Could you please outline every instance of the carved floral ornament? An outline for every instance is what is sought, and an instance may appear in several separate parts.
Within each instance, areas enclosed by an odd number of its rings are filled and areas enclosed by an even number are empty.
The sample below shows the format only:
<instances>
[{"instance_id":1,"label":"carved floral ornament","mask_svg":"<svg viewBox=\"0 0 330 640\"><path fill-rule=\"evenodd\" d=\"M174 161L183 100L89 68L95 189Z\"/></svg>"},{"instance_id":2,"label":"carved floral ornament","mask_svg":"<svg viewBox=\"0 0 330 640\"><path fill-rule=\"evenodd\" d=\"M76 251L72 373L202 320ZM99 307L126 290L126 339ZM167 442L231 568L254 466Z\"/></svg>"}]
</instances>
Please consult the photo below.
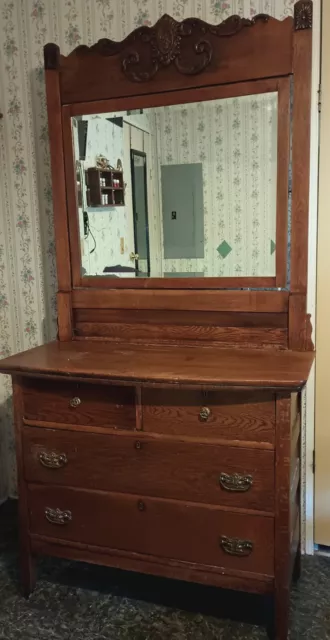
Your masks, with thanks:
<instances>
[{"instance_id":1,"label":"carved floral ornament","mask_svg":"<svg viewBox=\"0 0 330 640\"><path fill-rule=\"evenodd\" d=\"M186 75L194 75L200 73L211 62L213 50L211 42L208 36L229 37L239 33L243 28L252 26L259 21L268 22L269 16L261 14L251 19L247 19L236 16L231 16L219 25L210 25L201 20L192 18L187 19L180 23L168 15L164 15L152 28L142 27L134 33L134 44L136 48L130 50L122 59L122 67L126 76L133 81L138 82L150 80L156 73L160 66L167 66L173 63L179 72ZM191 52L189 56L183 56L183 43L189 37L191 41ZM149 45L151 53L151 62L145 61L146 56L140 53L144 45Z\"/></svg>"},{"instance_id":2,"label":"carved floral ornament","mask_svg":"<svg viewBox=\"0 0 330 640\"><path fill-rule=\"evenodd\" d=\"M70 55L82 56L91 53L95 53L107 57L121 54L121 63L122 69L127 78L134 82L144 82L150 80L160 68L174 64L179 73L187 75L195 75L204 70L212 60L214 38L229 38L234 36L244 29L253 27L260 22L266 23L270 20L276 20L265 14L259 14L251 19L243 18L237 15L231 16L218 25L212 25L196 18L189 18L179 22L165 14L153 27L143 26L135 30L121 42L116 42L106 38L100 40L92 46L80 45ZM312 28L313 12L313 5L312 0L298 0L294 6L294 29L298 31ZM53 44L47 44L45 48L45 69L58 69L60 55L59 48Z\"/></svg>"},{"instance_id":3,"label":"carved floral ornament","mask_svg":"<svg viewBox=\"0 0 330 640\"><path fill-rule=\"evenodd\" d=\"M122 58L122 67L125 74L131 81L140 82L150 80L157 72L160 66L169 66L172 62L180 73L188 75L198 74L207 67L212 58L213 48L209 36L215 36L221 38L231 37L237 34L246 27L252 27L260 21L265 23L269 21L270 15L260 14L251 19L242 18L236 15L228 18L218 25L211 25L201 20L192 18L187 19L180 23L168 15L164 15L153 27L141 27L132 34L134 44ZM312 0L299 0L294 6L294 30L312 29L313 9ZM183 53L184 44L189 38L191 46L189 55ZM145 50L145 45L149 45L149 59Z\"/></svg>"}]
</instances>

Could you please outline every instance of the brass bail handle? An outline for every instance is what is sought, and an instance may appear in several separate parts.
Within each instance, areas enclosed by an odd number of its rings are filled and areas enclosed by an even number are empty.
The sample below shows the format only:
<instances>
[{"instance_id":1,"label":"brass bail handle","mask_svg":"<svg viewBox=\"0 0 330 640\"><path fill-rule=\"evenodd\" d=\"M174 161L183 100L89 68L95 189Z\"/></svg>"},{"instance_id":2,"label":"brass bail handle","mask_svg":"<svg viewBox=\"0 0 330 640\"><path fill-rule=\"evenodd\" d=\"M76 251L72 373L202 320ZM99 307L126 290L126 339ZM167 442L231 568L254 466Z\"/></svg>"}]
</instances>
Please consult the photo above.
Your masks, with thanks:
<instances>
[{"instance_id":1,"label":"brass bail handle","mask_svg":"<svg viewBox=\"0 0 330 640\"><path fill-rule=\"evenodd\" d=\"M46 507L44 513L46 518L50 523L62 526L68 523L72 520L72 512L69 510L62 510L58 508L54 508Z\"/></svg>"},{"instance_id":2,"label":"brass bail handle","mask_svg":"<svg viewBox=\"0 0 330 640\"><path fill-rule=\"evenodd\" d=\"M39 461L42 466L53 469L58 469L64 467L68 463L68 459L65 453L57 453L53 451L41 451L38 456Z\"/></svg>"},{"instance_id":3,"label":"brass bail handle","mask_svg":"<svg viewBox=\"0 0 330 640\"><path fill-rule=\"evenodd\" d=\"M228 537L226 536L221 536L219 542L220 546L225 553L229 555L236 556L242 556L240 557L249 556L253 552L254 546L253 542L249 540Z\"/></svg>"},{"instance_id":4,"label":"brass bail handle","mask_svg":"<svg viewBox=\"0 0 330 640\"><path fill-rule=\"evenodd\" d=\"M253 485L253 476L249 474L243 475L236 473L230 475L223 472L221 472L219 479L219 483L222 488L227 491L232 492L246 492L250 490Z\"/></svg>"}]
</instances>

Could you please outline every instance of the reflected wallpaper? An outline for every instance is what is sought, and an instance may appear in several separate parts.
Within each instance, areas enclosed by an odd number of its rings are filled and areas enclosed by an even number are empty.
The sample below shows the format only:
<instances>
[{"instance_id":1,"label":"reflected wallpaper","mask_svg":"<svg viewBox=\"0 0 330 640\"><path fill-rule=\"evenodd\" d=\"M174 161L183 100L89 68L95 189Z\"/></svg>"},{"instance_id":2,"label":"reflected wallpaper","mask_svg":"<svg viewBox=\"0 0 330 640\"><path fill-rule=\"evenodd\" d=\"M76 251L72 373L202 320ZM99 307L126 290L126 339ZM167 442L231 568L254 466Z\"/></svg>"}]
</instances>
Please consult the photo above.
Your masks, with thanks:
<instances>
[{"instance_id":1,"label":"reflected wallpaper","mask_svg":"<svg viewBox=\"0 0 330 640\"><path fill-rule=\"evenodd\" d=\"M275 276L276 183L277 169L277 94L267 94L168 107L155 110L158 164L163 165L194 163L201 162L203 169L204 238L204 258L194 259L164 259L164 272L200 272L206 276Z\"/></svg>"}]
</instances>

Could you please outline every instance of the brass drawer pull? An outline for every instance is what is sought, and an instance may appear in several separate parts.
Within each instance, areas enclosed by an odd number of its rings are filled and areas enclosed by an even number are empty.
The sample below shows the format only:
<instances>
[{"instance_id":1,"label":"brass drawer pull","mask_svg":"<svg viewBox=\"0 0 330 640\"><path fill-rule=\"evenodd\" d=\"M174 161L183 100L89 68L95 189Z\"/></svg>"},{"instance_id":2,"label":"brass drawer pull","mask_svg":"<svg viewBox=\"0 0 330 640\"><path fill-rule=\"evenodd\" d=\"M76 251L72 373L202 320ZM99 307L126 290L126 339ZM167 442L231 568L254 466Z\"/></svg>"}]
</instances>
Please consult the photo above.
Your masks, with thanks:
<instances>
[{"instance_id":1,"label":"brass drawer pull","mask_svg":"<svg viewBox=\"0 0 330 640\"><path fill-rule=\"evenodd\" d=\"M220 545L224 552L230 555L237 556L248 556L252 553L254 545L251 541L247 540L243 540L236 538L230 538L225 536L221 536L220 541Z\"/></svg>"},{"instance_id":2,"label":"brass drawer pull","mask_svg":"<svg viewBox=\"0 0 330 640\"><path fill-rule=\"evenodd\" d=\"M45 516L48 521L53 524L61 525L65 525L66 524L72 520L72 515L71 511L68 510L62 511L59 509L54 509L47 507L45 510Z\"/></svg>"},{"instance_id":3,"label":"brass drawer pull","mask_svg":"<svg viewBox=\"0 0 330 640\"><path fill-rule=\"evenodd\" d=\"M65 453L58 454L55 452L49 452L43 451L38 454L39 463L45 467L54 469L58 469L63 467L67 464L68 460Z\"/></svg>"},{"instance_id":4,"label":"brass drawer pull","mask_svg":"<svg viewBox=\"0 0 330 640\"><path fill-rule=\"evenodd\" d=\"M201 421L206 422L210 416L211 415L211 411L210 408L206 407L202 407L200 411L199 416Z\"/></svg>"},{"instance_id":5,"label":"brass drawer pull","mask_svg":"<svg viewBox=\"0 0 330 640\"><path fill-rule=\"evenodd\" d=\"M136 440L134 445L136 450L141 450L142 448L142 442L138 440Z\"/></svg>"},{"instance_id":6,"label":"brass drawer pull","mask_svg":"<svg viewBox=\"0 0 330 640\"><path fill-rule=\"evenodd\" d=\"M72 408L74 408L78 407L81 403L81 399L78 397L73 397L70 401L69 403Z\"/></svg>"},{"instance_id":7,"label":"brass drawer pull","mask_svg":"<svg viewBox=\"0 0 330 640\"><path fill-rule=\"evenodd\" d=\"M246 492L252 487L253 483L253 477L250 475L240 475L236 473L230 475L225 473L221 473L219 479L219 483L222 488L227 491L234 492Z\"/></svg>"}]
</instances>

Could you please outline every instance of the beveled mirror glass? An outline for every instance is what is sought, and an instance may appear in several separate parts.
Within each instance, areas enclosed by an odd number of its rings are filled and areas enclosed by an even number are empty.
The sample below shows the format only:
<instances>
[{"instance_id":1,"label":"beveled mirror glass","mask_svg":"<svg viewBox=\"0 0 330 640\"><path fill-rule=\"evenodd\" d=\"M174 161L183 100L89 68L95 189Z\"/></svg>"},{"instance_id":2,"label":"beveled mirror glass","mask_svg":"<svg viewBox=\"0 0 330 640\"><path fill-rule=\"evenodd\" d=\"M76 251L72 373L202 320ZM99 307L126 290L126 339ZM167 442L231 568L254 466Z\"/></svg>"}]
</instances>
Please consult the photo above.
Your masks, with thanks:
<instances>
[{"instance_id":1,"label":"beveled mirror glass","mask_svg":"<svg viewBox=\"0 0 330 640\"><path fill-rule=\"evenodd\" d=\"M82 275L101 275L112 278L185 277L275 277L278 125L278 92L260 94L119 112L72 117L72 126L76 173Z\"/></svg>"}]
</instances>

